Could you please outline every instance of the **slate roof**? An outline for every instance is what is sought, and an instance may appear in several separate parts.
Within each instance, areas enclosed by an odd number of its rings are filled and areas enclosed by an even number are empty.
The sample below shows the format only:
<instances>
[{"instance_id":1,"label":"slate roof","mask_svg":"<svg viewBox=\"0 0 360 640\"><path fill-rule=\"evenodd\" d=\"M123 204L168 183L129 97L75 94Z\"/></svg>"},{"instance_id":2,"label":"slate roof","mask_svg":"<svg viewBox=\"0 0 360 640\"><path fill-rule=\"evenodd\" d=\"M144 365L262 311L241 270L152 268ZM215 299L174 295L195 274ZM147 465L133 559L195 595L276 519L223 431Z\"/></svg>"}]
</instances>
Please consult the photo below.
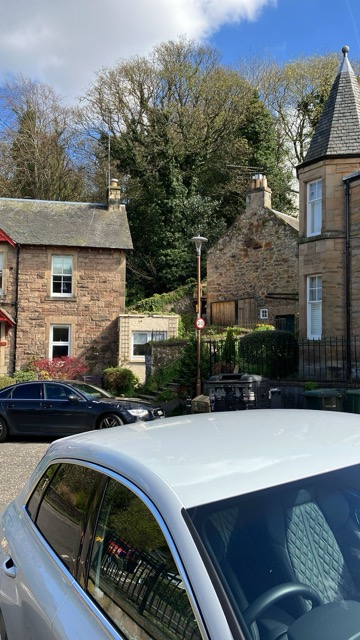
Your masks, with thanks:
<instances>
[{"instance_id":1,"label":"slate roof","mask_svg":"<svg viewBox=\"0 0 360 640\"><path fill-rule=\"evenodd\" d=\"M4 231L16 244L25 245L44 245L116 249L129 249L133 248L125 206L109 208L104 204L47 201L37 200L0 198L0 230Z\"/></svg>"},{"instance_id":2,"label":"slate roof","mask_svg":"<svg viewBox=\"0 0 360 640\"><path fill-rule=\"evenodd\" d=\"M360 87L347 55L350 47L342 47L344 57L315 131L304 161L300 166L303 166L328 156L360 156Z\"/></svg>"},{"instance_id":3,"label":"slate roof","mask_svg":"<svg viewBox=\"0 0 360 640\"><path fill-rule=\"evenodd\" d=\"M360 156L360 87L352 67L347 56L350 47L343 47L342 51L344 55L340 68L330 92L303 163L300 167L329 156Z\"/></svg>"}]
</instances>

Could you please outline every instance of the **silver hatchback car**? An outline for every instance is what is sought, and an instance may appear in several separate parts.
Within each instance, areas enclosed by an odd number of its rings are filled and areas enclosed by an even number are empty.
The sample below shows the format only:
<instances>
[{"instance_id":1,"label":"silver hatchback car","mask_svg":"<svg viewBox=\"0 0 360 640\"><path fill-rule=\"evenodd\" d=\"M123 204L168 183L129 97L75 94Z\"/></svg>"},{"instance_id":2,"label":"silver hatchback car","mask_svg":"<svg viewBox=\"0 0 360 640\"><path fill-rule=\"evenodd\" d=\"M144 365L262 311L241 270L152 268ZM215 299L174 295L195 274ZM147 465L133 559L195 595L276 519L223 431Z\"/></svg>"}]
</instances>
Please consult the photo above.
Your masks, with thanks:
<instances>
[{"instance_id":1,"label":"silver hatchback car","mask_svg":"<svg viewBox=\"0 0 360 640\"><path fill-rule=\"evenodd\" d=\"M352 640L360 637L360 416L327 411L283 410L250 411L200 414L131 425L64 438L52 444L18 497L0 515L0 640L149 640L233 640Z\"/></svg>"}]
</instances>

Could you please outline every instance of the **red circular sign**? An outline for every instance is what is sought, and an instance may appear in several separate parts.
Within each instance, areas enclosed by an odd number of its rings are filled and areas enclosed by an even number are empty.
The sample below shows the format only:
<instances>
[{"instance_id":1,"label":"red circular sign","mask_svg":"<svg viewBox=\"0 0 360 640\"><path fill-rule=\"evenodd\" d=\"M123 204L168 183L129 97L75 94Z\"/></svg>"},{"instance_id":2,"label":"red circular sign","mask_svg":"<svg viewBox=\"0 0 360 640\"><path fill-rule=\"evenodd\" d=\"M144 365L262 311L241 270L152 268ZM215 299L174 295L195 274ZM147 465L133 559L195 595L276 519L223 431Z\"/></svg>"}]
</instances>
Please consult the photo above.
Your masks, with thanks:
<instances>
[{"instance_id":1,"label":"red circular sign","mask_svg":"<svg viewBox=\"0 0 360 640\"><path fill-rule=\"evenodd\" d=\"M197 329L203 329L205 326L205 320L201 317L197 317L195 321L195 325Z\"/></svg>"}]
</instances>

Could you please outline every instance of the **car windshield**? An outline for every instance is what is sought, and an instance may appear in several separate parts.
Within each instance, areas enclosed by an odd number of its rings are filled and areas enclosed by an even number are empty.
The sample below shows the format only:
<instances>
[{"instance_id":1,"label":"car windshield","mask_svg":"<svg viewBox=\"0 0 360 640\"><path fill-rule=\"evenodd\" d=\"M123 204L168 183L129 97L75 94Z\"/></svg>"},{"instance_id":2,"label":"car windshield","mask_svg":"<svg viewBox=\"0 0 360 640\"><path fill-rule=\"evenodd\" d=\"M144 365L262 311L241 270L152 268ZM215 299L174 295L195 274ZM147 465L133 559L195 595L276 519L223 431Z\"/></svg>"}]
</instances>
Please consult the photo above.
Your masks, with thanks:
<instances>
[{"instance_id":1,"label":"car windshield","mask_svg":"<svg viewBox=\"0 0 360 640\"><path fill-rule=\"evenodd\" d=\"M99 398L113 398L114 396L106 391L93 385L83 382L71 382L71 386L86 396L90 399Z\"/></svg>"},{"instance_id":2,"label":"car windshield","mask_svg":"<svg viewBox=\"0 0 360 640\"><path fill-rule=\"evenodd\" d=\"M214 585L218 587L219 597L227 598L227 610L230 604L235 622L245 627L248 639L289 638L296 640L307 640L315 637L319 640L335 640L359 637L360 625L360 466L355 466L274 488L190 509L188 514L196 530L195 539L199 536L205 548L208 566ZM288 635L281 635L289 629Z\"/></svg>"}]
</instances>

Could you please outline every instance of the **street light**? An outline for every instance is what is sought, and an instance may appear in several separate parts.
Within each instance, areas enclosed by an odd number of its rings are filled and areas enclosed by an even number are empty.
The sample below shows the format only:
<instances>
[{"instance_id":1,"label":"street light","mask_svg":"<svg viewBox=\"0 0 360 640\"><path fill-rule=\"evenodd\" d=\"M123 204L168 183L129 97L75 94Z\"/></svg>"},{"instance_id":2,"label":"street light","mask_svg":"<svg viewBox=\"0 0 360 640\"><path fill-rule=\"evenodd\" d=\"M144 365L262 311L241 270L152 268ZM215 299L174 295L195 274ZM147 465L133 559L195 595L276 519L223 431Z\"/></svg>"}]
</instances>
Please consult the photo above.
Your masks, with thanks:
<instances>
[{"instance_id":1,"label":"street light","mask_svg":"<svg viewBox=\"0 0 360 640\"><path fill-rule=\"evenodd\" d=\"M208 239L199 235L190 239L195 244L197 259L197 305L196 309L197 315L196 319L197 335L197 368L196 391L196 396L201 395L201 368L200 364L201 358L201 330L203 327L201 312L201 248L203 243Z\"/></svg>"}]
</instances>

